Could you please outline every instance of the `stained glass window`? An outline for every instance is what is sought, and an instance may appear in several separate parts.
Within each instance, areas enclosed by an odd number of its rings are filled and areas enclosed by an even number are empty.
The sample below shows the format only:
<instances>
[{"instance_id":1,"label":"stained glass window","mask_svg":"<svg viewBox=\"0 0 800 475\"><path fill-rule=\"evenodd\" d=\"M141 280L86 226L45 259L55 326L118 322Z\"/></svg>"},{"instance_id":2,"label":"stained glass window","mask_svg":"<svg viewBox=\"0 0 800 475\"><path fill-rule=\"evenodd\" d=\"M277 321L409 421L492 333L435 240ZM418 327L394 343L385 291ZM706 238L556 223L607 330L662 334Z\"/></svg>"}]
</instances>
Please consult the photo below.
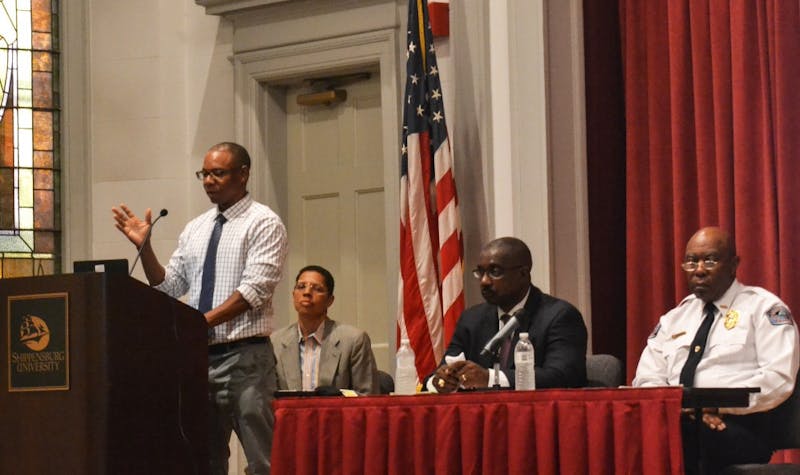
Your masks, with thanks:
<instances>
[{"instance_id":1,"label":"stained glass window","mask_svg":"<svg viewBox=\"0 0 800 475\"><path fill-rule=\"evenodd\" d=\"M58 0L0 0L0 138L0 278L60 273L61 234L60 223L60 152L59 119L60 97L59 91L58 14Z\"/></svg>"}]
</instances>

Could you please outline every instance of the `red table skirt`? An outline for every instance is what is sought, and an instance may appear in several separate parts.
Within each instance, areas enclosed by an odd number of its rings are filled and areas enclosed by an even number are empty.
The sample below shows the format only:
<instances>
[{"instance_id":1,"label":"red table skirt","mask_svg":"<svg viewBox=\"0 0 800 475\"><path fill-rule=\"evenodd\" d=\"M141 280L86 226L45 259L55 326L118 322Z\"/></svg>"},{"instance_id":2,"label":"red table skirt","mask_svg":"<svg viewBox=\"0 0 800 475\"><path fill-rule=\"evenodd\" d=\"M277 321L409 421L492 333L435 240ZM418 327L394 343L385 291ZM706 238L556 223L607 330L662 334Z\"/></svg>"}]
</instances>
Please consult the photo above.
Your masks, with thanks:
<instances>
[{"instance_id":1,"label":"red table skirt","mask_svg":"<svg viewBox=\"0 0 800 475\"><path fill-rule=\"evenodd\" d=\"M563 474L679 474L683 472L680 428L681 388L595 389L478 392L447 395L385 396L353 398L305 398L276 400L274 406L276 419L272 457L273 474Z\"/></svg>"}]
</instances>

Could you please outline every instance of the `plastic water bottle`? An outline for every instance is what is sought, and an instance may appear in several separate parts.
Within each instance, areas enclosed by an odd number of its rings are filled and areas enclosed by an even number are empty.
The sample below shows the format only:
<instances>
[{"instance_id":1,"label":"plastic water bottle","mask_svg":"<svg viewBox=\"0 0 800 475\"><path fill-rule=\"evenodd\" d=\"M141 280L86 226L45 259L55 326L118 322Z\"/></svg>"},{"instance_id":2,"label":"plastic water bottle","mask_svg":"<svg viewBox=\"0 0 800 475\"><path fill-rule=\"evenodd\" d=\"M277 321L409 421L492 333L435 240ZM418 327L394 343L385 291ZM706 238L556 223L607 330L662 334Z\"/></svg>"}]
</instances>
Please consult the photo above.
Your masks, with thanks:
<instances>
[{"instance_id":1,"label":"plastic water bottle","mask_svg":"<svg viewBox=\"0 0 800 475\"><path fill-rule=\"evenodd\" d=\"M529 334L526 332L521 332L517 343L514 350L515 376L515 390L531 390L535 389L535 370L534 366L535 360L533 344L529 341Z\"/></svg>"},{"instance_id":2,"label":"plastic water bottle","mask_svg":"<svg viewBox=\"0 0 800 475\"><path fill-rule=\"evenodd\" d=\"M402 339L401 345L396 354L395 392L395 394L404 395L416 394L417 380L417 373L415 365L415 355L411 347L408 339Z\"/></svg>"}]
</instances>

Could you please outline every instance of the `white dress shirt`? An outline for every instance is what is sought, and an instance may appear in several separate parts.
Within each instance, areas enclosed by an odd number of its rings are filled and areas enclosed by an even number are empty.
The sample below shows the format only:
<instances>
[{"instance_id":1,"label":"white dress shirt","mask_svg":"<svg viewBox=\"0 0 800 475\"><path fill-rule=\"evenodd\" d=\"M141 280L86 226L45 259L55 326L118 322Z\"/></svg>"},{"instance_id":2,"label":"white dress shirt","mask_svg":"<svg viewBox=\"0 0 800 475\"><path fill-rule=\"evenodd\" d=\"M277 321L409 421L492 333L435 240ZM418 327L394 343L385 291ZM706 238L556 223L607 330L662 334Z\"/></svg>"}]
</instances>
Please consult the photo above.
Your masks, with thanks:
<instances>
[{"instance_id":1,"label":"white dress shirt","mask_svg":"<svg viewBox=\"0 0 800 475\"><path fill-rule=\"evenodd\" d=\"M742 285L736 279L722 297L714 302L718 310L710 330L705 351L696 369L694 387L757 387L762 392L751 394L749 408L722 408L721 412L740 414L766 411L777 406L789 396L793 389L800 359L800 350L798 346L798 331L788 307L776 296L762 288ZM682 300L678 306L662 316L656 328L648 339L646 347L640 359L633 382L633 386L655 386L678 385L681 371L687 359L691 344L703 319L704 302L692 294Z\"/></svg>"},{"instance_id":2,"label":"white dress shirt","mask_svg":"<svg viewBox=\"0 0 800 475\"><path fill-rule=\"evenodd\" d=\"M229 342L253 336L269 335L273 329L273 317L272 300L274 290L282 275L282 269L287 250L286 230L280 218L268 207L255 201L248 194L222 213L227 220L223 226L217 253L214 294L211 308L219 306L235 291L239 292L252 308L248 311L213 328L213 335L208 344ZM187 295L187 305L197 308L200 294L203 266L210 237L218 211L216 206L188 223L179 238L177 247L165 269L165 280L155 287L176 298Z\"/></svg>"}]
</instances>

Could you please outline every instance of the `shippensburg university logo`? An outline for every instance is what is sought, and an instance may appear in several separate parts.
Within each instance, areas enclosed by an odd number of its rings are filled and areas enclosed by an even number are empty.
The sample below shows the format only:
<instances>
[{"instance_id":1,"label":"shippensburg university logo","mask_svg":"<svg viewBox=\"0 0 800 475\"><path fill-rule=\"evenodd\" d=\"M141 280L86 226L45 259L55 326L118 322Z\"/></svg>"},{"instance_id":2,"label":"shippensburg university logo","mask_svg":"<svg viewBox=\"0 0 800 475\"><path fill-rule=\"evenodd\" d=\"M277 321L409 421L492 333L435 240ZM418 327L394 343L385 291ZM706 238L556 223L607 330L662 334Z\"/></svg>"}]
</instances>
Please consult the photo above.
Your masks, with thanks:
<instances>
[{"instance_id":1,"label":"shippensburg university logo","mask_svg":"<svg viewBox=\"0 0 800 475\"><path fill-rule=\"evenodd\" d=\"M69 301L67 293L50 293L13 296L8 297L8 335L9 345L7 359L9 376L8 387L10 391L69 390L69 322L68 315ZM1 360L7 355L0 355Z\"/></svg>"},{"instance_id":2,"label":"shippensburg university logo","mask_svg":"<svg viewBox=\"0 0 800 475\"><path fill-rule=\"evenodd\" d=\"M11 353L11 364L18 375L31 374L45 375L58 373L64 371L63 367L65 362L65 352L52 348L48 351L42 351L51 346L51 331L43 318L30 314L23 314L20 320L19 329L19 343L31 351L24 350Z\"/></svg>"},{"instance_id":3,"label":"shippensburg university logo","mask_svg":"<svg viewBox=\"0 0 800 475\"><path fill-rule=\"evenodd\" d=\"M20 337L19 341L32 351L38 352L46 349L50 341L50 331L45 321L40 317L28 314L23 317L19 332Z\"/></svg>"}]
</instances>

